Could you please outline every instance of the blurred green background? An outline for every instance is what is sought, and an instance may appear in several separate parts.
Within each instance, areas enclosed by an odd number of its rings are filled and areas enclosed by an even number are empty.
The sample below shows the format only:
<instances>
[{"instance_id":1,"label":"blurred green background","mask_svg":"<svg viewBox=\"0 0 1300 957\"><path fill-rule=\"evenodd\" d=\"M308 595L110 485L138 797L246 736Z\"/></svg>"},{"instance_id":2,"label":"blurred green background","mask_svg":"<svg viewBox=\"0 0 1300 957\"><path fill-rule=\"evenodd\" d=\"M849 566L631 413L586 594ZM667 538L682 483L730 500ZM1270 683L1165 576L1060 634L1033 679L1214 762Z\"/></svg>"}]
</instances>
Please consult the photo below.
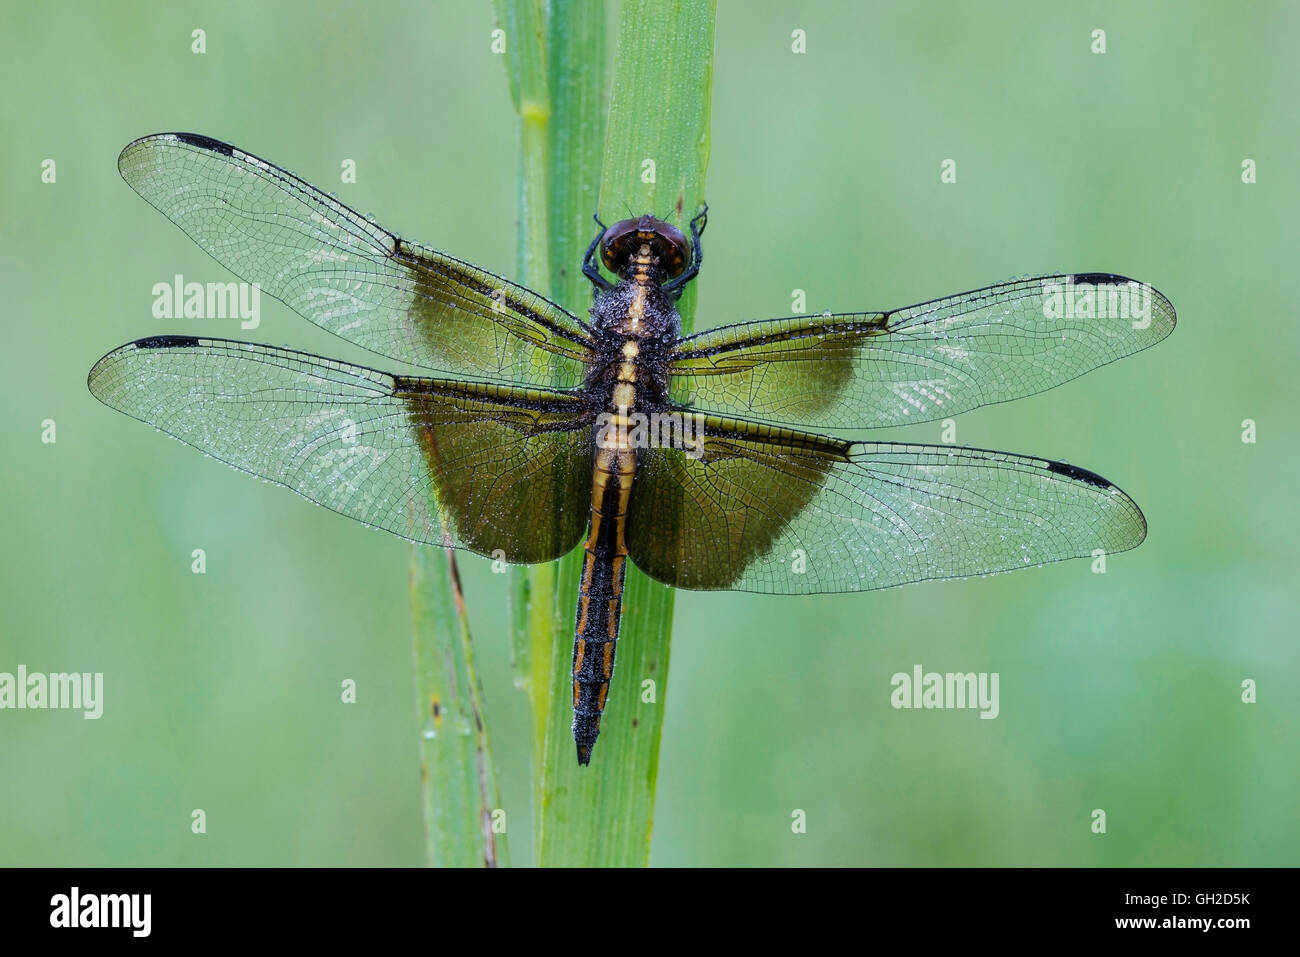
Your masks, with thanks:
<instances>
[{"instance_id":1,"label":"blurred green background","mask_svg":"<svg viewBox=\"0 0 1300 957\"><path fill-rule=\"evenodd\" d=\"M1113 270L1153 283L1176 304L1181 325L1169 341L1045 395L961 416L958 442L1072 460L1117 481L1145 508L1150 539L1096 575L1085 560L993 578L811 599L683 593L678 597L652 857L653 864L1110 865L1293 865L1299 862L1296 500L1297 204L1297 8L1292 4L745 4L723 1L717 19L707 263L699 284L698 327L790 313L792 289L807 290L809 312L894 307L1033 272ZM488 4L9 4L0 49L4 73L0 272L3 277L0 670L104 672L103 719L56 711L0 711L0 864L418 864L423 862L405 544L254 481L99 405L85 389L86 371L109 348L157 331L251 338L385 366L266 298L259 330L246 334L234 320L153 320L154 282L232 278L119 180L115 156L136 135L180 128L223 138L291 169L406 236L514 276L518 138ZM530 860L527 711L510 678L503 577L468 556L462 560L515 863ZM1002 713L893 710L889 676L919 663L927 670L999 672ZM889 434L938 442L939 423ZM207 550L207 575L190 573L191 549ZM190 834L191 809L207 811L207 834ZM1258 704L1240 703L1242 680L1258 681ZM357 704L339 703L344 678L358 682ZM940 163L957 160L957 184L940 184ZM1107 811L1108 833L1090 833L1092 809ZM340 183L342 160L357 161L357 184ZM190 53L193 29L206 30L207 54ZM57 184L41 183L43 159L57 161ZM1258 183L1241 183L1243 159L1258 163ZM57 421L57 443L40 442L42 420ZM792 834L792 810L807 811L807 834ZM1093 29L1106 30L1106 54L1090 53ZM1258 422L1258 443L1240 441L1245 418ZM792 30L806 30L807 53L791 53ZM634 675L618 674L613 693L629 694Z\"/></svg>"}]
</instances>

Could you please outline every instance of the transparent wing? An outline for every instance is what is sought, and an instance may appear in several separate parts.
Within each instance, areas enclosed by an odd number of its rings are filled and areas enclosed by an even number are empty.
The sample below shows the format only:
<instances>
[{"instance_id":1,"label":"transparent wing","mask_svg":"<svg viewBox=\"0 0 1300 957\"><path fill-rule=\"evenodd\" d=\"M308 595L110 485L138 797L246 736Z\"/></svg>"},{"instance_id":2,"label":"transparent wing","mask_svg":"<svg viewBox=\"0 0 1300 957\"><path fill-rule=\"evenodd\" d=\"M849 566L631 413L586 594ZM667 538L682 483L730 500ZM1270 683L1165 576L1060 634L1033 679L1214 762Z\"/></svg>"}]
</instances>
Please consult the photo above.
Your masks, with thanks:
<instances>
[{"instance_id":1,"label":"transparent wing","mask_svg":"<svg viewBox=\"0 0 1300 957\"><path fill-rule=\"evenodd\" d=\"M1154 288L1117 275L1096 273L1037 277L1009 282L884 313L805 316L737 324L697 334L679 343L671 368L673 398L677 402L727 414L814 427L876 428L928 421L1045 391L1112 361L1156 344L1173 330L1177 319L1171 302Z\"/></svg>"},{"instance_id":2,"label":"transparent wing","mask_svg":"<svg viewBox=\"0 0 1300 957\"><path fill-rule=\"evenodd\" d=\"M1114 553L1138 546L1146 535L1146 522L1136 504L1116 486L1092 472L1060 462L979 449L883 443L854 443L793 430L704 416L702 441L694 458L681 448L643 449L629 505L627 536L630 557L648 575L673 586L696 589L730 589L777 594L802 594L869 590L922 581L984 575L1090 555L1095 548Z\"/></svg>"},{"instance_id":3,"label":"transparent wing","mask_svg":"<svg viewBox=\"0 0 1300 957\"><path fill-rule=\"evenodd\" d=\"M591 339L582 324L567 311L520 286L434 250L405 241L285 170L222 142L194 134L170 133L145 137L126 146L118 160L119 169L126 182L213 257L245 281L256 284L312 322L371 351L402 361L456 375L566 388L578 385Z\"/></svg>"},{"instance_id":4,"label":"transparent wing","mask_svg":"<svg viewBox=\"0 0 1300 957\"><path fill-rule=\"evenodd\" d=\"M127 344L103 357L89 373L89 390L105 404L151 425L225 463L278 484L336 512L417 542L453 545L513 562L531 563L555 559L573 549L585 528L591 481L592 431L583 401L565 392L392 375L304 353L236 341L164 335Z\"/></svg>"}]
</instances>

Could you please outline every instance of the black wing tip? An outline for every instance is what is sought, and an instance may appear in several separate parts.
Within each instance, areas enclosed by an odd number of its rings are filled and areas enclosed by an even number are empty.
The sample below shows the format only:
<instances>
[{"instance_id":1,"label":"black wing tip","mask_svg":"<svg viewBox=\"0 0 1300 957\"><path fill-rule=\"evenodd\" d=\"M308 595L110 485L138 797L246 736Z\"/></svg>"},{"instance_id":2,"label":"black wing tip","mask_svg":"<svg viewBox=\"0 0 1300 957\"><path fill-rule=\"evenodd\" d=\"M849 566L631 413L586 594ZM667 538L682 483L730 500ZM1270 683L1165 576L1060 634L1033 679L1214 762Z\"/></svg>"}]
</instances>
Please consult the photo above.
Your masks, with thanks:
<instances>
[{"instance_id":1,"label":"black wing tip","mask_svg":"<svg viewBox=\"0 0 1300 957\"><path fill-rule=\"evenodd\" d=\"M1071 278L1075 284L1103 285L1121 285L1136 281L1122 275L1100 272L1072 273Z\"/></svg>"},{"instance_id":2,"label":"black wing tip","mask_svg":"<svg viewBox=\"0 0 1300 957\"><path fill-rule=\"evenodd\" d=\"M134 140L125 148L124 152L141 143L158 140L172 140L228 156L233 154L235 147L231 144L203 134L188 132L164 132L145 135Z\"/></svg>"},{"instance_id":3,"label":"black wing tip","mask_svg":"<svg viewBox=\"0 0 1300 957\"><path fill-rule=\"evenodd\" d=\"M180 142L224 155L229 156L233 155L234 146L226 142L201 134L184 132L171 134Z\"/></svg>"},{"instance_id":4,"label":"black wing tip","mask_svg":"<svg viewBox=\"0 0 1300 957\"><path fill-rule=\"evenodd\" d=\"M1137 522L1137 534L1135 539L1126 540L1117 546L1106 549L1112 554L1127 551L1142 544L1148 536L1149 527L1145 516L1135 501L1117 485L1095 472L1066 462L1047 461L1047 471L1061 476L1067 479L1080 482L1107 492L1124 500L1135 513Z\"/></svg>"},{"instance_id":5,"label":"black wing tip","mask_svg":"<svg viewBox=\"0 0 1300 957\"><path fill-rule=\"evenodd\" d=\"M100 358L91 368L87 376L87 386L92 393L100 397L95 387L96 374L106 365L112 363L124 353L145 349L176 349L193 348L200 345L201 341L198 337L181 335L159 335L144 338L131 342L110 351Z\"/></svg>"},{"instance_id":6,"label":"black wing tip","mask_svg":"<svg viewBox=\"0 0 1300 957\"><path fill-rule=\"evenodd\" d=\"M186 132L163 132L139 137L127 144L119 155L118 164L120 170L128 154L143 144L161 140L181 143L225 156L232 156L236 148L231 144L202 134Z\"/></svg>"},{"instance_id":7,"label":"black wing tip","mask_svg":"<svg viewBox=\"0 0 1300 957\"><path fill-rule=\"evenodd\" d=\"M1098 286L1113 285L1118 286L1133 283L1147 287L1154 296L1158 296L1164 305L1163 312L1167 313L1169 321L1169 331L1173 330L1177 324L1176 310L1170 299L1157 289L1154 285L1122 275L1103 272L1082 272L1070 274L1069 278L1075 284L1085 284Z\"/></svg>"},{"instance_id":8,"label":"black wing tip","mask_svg":"<svg viewBox=\"0 0 1300 957\"><path fill-rule=\"evenodd\" d=\"M1049 461L1047 465L1047 471L1103 489L1117 488L1111 482L1095 472L1065 462Z\"/></svg>"},{"instance_id":9,"label":"black wing tip","mask_svg":"<svg viewBox=\"0 0 1300 957\"><path fill-rule=\"evenodd\" d=\"M577 751L577 758L579 765L586 766L590 764L592 745L589 744L577 743L576 747Z\"/></svg>"},{"instance_id":10,"label":"black wing tip","mask_svg":"<svg viewBox=\"0 0 1300 957\"><path fill-rule=\"evenodd\" d=\"M188 348L198 346L201 342L201 338L185 335L158 335L137 340L130 345L137 349Z\"/></svg>"}]
</instances>

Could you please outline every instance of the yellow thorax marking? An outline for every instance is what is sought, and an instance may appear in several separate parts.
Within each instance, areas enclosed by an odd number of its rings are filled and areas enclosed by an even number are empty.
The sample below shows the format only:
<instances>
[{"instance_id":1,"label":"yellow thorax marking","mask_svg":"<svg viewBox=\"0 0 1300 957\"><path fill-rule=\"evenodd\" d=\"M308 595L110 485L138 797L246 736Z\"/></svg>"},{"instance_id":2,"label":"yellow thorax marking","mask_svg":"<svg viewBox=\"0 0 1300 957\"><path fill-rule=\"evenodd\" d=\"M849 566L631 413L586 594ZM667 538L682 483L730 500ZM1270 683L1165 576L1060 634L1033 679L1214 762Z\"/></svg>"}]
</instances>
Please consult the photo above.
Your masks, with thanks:
<instances>
[{"instance_id":1,"label":"yellow thorax marking","mask_svg":"<svg viewBox=\"0 0 1300 957\"><path fill-rule=\"evenodd\" d=\"M639 271L636 277L637 281L633 291L633 296L628 308L628 319L632 332L638 328L645 314L646 287L645 283L646 275Z\"/></svg>"}]
</instances>

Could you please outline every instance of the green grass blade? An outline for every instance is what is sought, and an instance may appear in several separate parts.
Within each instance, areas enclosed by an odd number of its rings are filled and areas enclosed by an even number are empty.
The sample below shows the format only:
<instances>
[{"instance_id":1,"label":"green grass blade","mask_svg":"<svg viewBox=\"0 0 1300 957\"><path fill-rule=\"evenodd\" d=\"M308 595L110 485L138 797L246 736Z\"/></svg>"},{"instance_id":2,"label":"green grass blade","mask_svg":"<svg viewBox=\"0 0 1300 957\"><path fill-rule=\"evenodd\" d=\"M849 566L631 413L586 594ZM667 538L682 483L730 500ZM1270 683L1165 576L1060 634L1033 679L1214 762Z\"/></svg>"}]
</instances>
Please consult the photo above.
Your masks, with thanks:
<instances>
[{"instance_id":1,"label":"green grass blade","mask_svg":"<svg viewBox=\"0 0 1300 957\"><path fill-rule=\"evenodd\" d=\"M507 68L511 92L521 123L519 269L524 283L581 315L590 303L590 286L576 266L596 227L592 221L599 187L599 170L594 159L603 150L606 108L605 71L606 23L602 4L556 4L549 12L531 0L497 0L497 18L507 35ZM553 564L513 570L511 597L512 645L517 684L529 695L533 717L534 833L539 833L542 802L540 788L545 742L551 710L568 701L564 695L555 700L552 670L554 656L572 647L573 608L582 556L575 554Z\"/></svg>"},{"instance_id":2,"label":"green grass blade","mask_svg":"<svg viewBox=\"0 0 1300 957\"><path fill-rule=\"evenodd\" d=\"M605 26L601 4L541 4L533 0L497 0L497 18L506 33L509 88L521 120L520 273L524 283L580 313L590 304L590 287L579 271L580 258L595 231L590 215L599 208L608 222L618 219L625 203L683 223L700 203L707 160L714 3L697 0L673 4L627 3L622 15L608 131L605 122ZM578 767L571 736L570 684L572 637L581 555L576 553L557 563L516 571L512 591L512 645L517 683L529 693L534 717L535 826L538 862L545 865L644 865L648 859L673 603L672 593L629 568L618 664L599 743L589 768ZM683 318L689 329L694 297L683 297ZM603 155L602 176L597 182L595 156ZM654 178L646 176L646 158L654 159Z\"/></svg>"},{"instance_id":3,"label":"green grass blade","mask_svg":"<svg viewBox=\"0 0 1300 957\"><path fill-rule=\"evenodd\" d=\"M411 549L410 580L414 655L420 735L421 775L427 858L432 866L507 866L506 834L494 832L493 814L500 806L485 720L483 695L474 660L470 630L453 551L413 545Z\"/></svg>"},{"instance_id":4,"label":"green grass blade","mask_svg":"<svg viewBox=\"0 0 1300 957\"><path fill-rule=\"evenodd\" d=\"M428 860L434 866L497 866L509 863L504 829L495 833L493 815L501 807L488 740L482 690L475 666L468 620L453 552L413 546L409 570L418 707L421 723L421 774ZM538 0L497 3L497 17L507 33L507 73L512 100L520 116L522 133L521 194L525 208L546 206L549 101L546 89L545 43L542 34L544 4ZM547 684L531 681L532 662L549 660L548 646L540 656L532 654L526 622L535 614L529 594L530 586L547 593L549 565L533 580L523 578L511 612L517 624L511 634L525 639L511 644L519 685L542 690L533 699L545 709ZM528 284L544 289L550 261L546 220L524 216L520 223L521 272ZM549 599L537 607L550 608Z\"/></svg>"},{"instance_id":5,"label":"green grass blade","mask_svg":"<svg viewBox=\"0 0 1300 957\"><path fill-rule=\"evenodd\" d=\"M553 692L571 687L571 647L578 573L576 564L571 575L560 575L557 614L566 632L553 641L550 664L551 697L542 763L539 862L544 865L635 866L648 863L673 607L673 593L628 567L617 665L600 736L589 768L577 765L571 734L570 696ZM607 223L620 218L627 203L635 212L650 211L681 224L700 204L707 161L715 4L710 0L682 0L672 3L627 0L622 10L598 205ZM682 300L683 320L688 329L693 316L694 294L689 292ZM580 235L569 262L575 271L585 244ZM579 210L569 209L564 222L574 222Z\"/></svg>"}]
</instances>

